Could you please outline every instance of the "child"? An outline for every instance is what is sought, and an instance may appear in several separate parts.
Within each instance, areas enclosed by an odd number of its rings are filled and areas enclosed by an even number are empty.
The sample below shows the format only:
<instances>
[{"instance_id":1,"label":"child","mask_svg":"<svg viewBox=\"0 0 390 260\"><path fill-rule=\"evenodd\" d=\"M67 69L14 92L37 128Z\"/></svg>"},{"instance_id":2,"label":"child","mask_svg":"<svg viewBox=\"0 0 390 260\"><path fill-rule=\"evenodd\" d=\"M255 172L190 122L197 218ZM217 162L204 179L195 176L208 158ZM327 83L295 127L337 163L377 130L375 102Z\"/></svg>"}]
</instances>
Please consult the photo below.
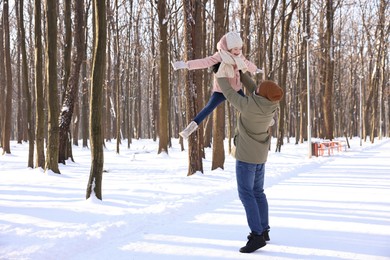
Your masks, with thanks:
<instances>
[{"instance_id":1,"label":"child","mask_svg":"<svg viewBox=\"0 0 390 260\"><path fill-rule=\"evenodd\" d=\"M213 87L213 92L207 104L197 115L183 131L179 133L182 137L186 139L197 129L199 124L209 115L210 115L219 104L226 100L217 82L216 78L224 77L228 78L229 82L233 89L237 91L240 95L244 96L240 79L240 70L245 73L247 71L254 73L261 73L262 71L255 65L249 61L243 56L241 51L243 43L239 34L235 32L229 32L223 36L217 44L217 51L214 55L201 59L191 60L186 62L184 61L177 61L172 64L175 70L182 69L187 69L191 70L208 68L219 63L221 63L215 75Z\"/></svg>"}]
</instances>

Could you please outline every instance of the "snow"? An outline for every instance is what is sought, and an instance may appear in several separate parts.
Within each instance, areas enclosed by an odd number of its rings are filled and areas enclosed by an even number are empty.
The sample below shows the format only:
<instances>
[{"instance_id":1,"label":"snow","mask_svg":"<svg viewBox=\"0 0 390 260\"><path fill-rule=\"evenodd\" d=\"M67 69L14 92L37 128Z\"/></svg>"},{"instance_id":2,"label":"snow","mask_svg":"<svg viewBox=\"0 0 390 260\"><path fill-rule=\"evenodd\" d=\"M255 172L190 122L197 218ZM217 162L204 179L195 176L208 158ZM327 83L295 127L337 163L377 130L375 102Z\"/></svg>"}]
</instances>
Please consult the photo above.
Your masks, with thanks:
<instances>
[{"instance_id":1,"label":"snow","mask_svg":"<svg viewBox=\"0 0 390 260\"><path fill-rule=\"evenodd\" d=\"M263 248L251 254L241 254L237 250L246 244L246 236L249 232L244 211L236 191L234 158L226 154L225 170L219 169L211 171L211 149L206 149L206 158L203 162L204 174L198 172L192 176L187 177L188 151L181 151L178 139L172 140L173 147L169 149L169 154L157 154L158 143L151 140L133 140L130 150L126 148L127 141L123 141L119 156L115 151L116 142L108 143L105 152L105 171L103 177L103 202L94 197L85 200L86 191L90 168L90 149L73 146L75 162L67 161L67 165L60 165L61 174L45 173L40 169L26 169L28 144L11 143L12 154L0 156L0 259L189 259L390 259L390 139L376 140L374 144L364 142L361 147L359 138L353 138L350 142L352 148L329 156L307 158L307 143L296 145L292 139L282 147L282 153L270 152L266 168L266 191L270 209L271 241Z\"/></svg>"}]
</instances>

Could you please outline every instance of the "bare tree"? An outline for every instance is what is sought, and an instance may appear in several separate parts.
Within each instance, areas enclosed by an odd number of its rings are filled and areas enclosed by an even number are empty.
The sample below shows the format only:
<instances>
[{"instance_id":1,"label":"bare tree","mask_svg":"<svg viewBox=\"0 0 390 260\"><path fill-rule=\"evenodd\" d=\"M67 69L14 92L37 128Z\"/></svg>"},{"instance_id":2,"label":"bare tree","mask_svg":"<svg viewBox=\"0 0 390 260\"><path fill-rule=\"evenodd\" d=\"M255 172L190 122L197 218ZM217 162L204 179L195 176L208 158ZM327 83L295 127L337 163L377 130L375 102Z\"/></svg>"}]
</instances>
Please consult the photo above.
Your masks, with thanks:
<instances>
[{"instance_id":1,"label":"bare tree","mask_svg":"<svg viewBox=\"0 0 390 260\"><path fill-rule=\"evenodd\" d=\"M160 135L160 139L159 142L161 142L160 127L160 113L159 106L160 108L161 99L159 99L160 91L159 92L160 87L161 69L157 64L161 64L162 55L160 55L160 63L157 58L159 53L157 52L156 48L161 48L160 43L163 43L157 41L161 36L161 30L165 29L160 27L160 18L158 15L160 9L152 8L151 20L150 24L151 42L150 53L151 51L150 60L151 68L150 72L149 81L148 95L147 104L148 110L152 114L148 116L148 124L149 128L148 132L152 136L153 141L157 141L157 136ZM171 134L169 126L170 119L169 118L170 113L169 109L170 105L169 99L166 101L167 105L166 119L167 127L167 134L166 141L162 142L162 144L166 142L168 148L171 144L169 143ZM170 17L165 17L168 19L163 21L163 24L166 24L166 37L168 41L168 22L172 21ZM169 75L170 77L169 68L170 68L168 60L167 67L166 84L169 84ZM156 36L156 26L160 28L160 37ZM166 46L167 58L169 54L169 42L166 42ZM168 86L168 96L171 96L170 89ZM151 4L155 0L150 0ZM158 20L157 25L156 24L155 20ZM163 10L167 10L165 6ZM157 16L156 18L155 12L157 12ZM166 16L168 16L167 11L166 12ZM155 3L158 5L158 2Z\"/></svg>"},{"instance_id":2,"label":"bare tree","mask_svg":"<svg viewBox=\"0 0 390 260\"><path fill-rule=\"evenodd\" d=\"M35 97L36 103L35 132L36 146L35 163L35 167L45 168L44 139L44 122L45 118L44 105L44 93L42 61L42 45L41 18L41 0L34 0L34 19L35 27L34 25L35 63L34 65L35 69Z\"/></svg>"},{"instance_id":3,"label":"bare tree","mask_svg":"<svg viewBox=\"0 0 390 260\"><path fill-rule=\"evenodd\" d=\"M94 34L94 52L92 68L91 94L90 103L90 134L91 156L91 166L90 175L87 187L86 195L86 199L90 198L90 196L94 194L98 199L102 200L102 179L104 160L102 125L101 126L102 119L102 108L103 102L102 102L106 56L106 41L107 37L106 18L106 5L104 1L97 0L93 0L94 6L94 20L95 18L94 27L95 25Z\"/></svg>"},{"instance_id":4,"label":"bare tree","mask_svg":"<svg viewBox=\"0 0 390 260\"><path fill-rule=\"evenodd\" d=\"M46 38L47 43L46 50L46 55L47 59L46 64L46 77L48 112L48 135L46 159L45 171L51 170L55 173L61 174L58 167L59 137L58 114L59 106L57 92L58 94L57 85L57 1L46 0L46 8L45 10L47 27Z\"/></svg>"},{"instance_id":5,"label":"bare tree","mask_svg":"<svg viewBox=\"0 0 390 260\"><path fill-rule=\"evenodd\" d=\"M194 31L198 32L193 35L192 41L193 39L193 59L198 59L203 57L202 51L204 43L204 37L202 31L203 25L205 21L202 10L203 10L203 5L201 1L194 1L194 18L196 22L193 27ZM195 70L193 73L193 83L196 88L196 111L200 111L200 108L203 107L203 84L204 70ZM203 127L199 127L197 131L198 135L197 141L196 143L197 147L196 149L200 157L204 158L203 133Z\"/></svg>"},{"instance_id":6,"label":"bare tree","mask_svg":"<svg viewBox=\"0 0 390 260\"><path fill-rule=\"evenodd\" d=\"M119 23L119 10L118 0L115 0L115 37L114 41L115 45L115 50L116 64L114 72L115 83L115 87L116 115L116 152L118 155L120 151L121 137L121 96L120 69L121 64L120 59L121 61L120 56L121 53L119 41L119 30L120 32Z\"/></svg>"},{"instance_id":7,"label":"bare tree","mask_svg":"<svg viewBox=\"0 0 390 260\"><path fill-rule=\"evenodd\" d=\"M306 39L301 41L300 48L300 52L305 55L300 55L299 60L300 66L299 64L300 69L298 73L299 75L298 85L297 96L298 108L295 114L296 116L296 120L300 120L297 123L297 128L300 129L296 131L296 137L297 142L303 143L304 140L307 139L307 127L304 127L308 124L307 111L306 112L307 104L307 93L306 89L307 83L307 79L305 75L307 75L307 70L309 70L306 65L307 65L307 59L310 59L310 53L308 58L306 57L307 51L309 44L311 33L311 27L310 23L311 17L311 0L307 0L303 12L303 28Z\"/></svg>"},{"instance_id":8,"label":"bare tree","mask_svg":"<svg viewBox=\"0 0 390 260\"><path fill-rule=\"evenodd\" d=\"M290 2L291 6L289 13L285 14L287 10L287 5L286 0L282 1L283 8L282 15L283 15L282 22L282 30L281 45L280 43L281 49L280 53L281 55L280 61L282 66L279 66L279 72L280 78L279 83L282 88L285 93L286 91L287 80L288 70L288 59L289 61L288 54L289 46L290 26L295 8L297 7L298 2L292 1ZM285 136L285 124L286 104L286 95L284 95L280 103L279 116L279 122L277 126L278 128L276 151L281 153L281 148L283 144L283 140Z\"/></svg>"},{"instance_id":9,"label":"bare tree","mask_svg":"<svg viewBox=\"0 0 390 260\"><path fill-rule=\"evenodd\" d=\"M323 101L324 123L324 127L325 131L324 136L325 138L330 140L334 139L333 130L334 124L332 98L333 100L333 92L334 84L333 80L334 74L334 51L333 47L334 45L333 38L334 28L333 30L334 22L334 8L333 0L326 0L326 25L325 40L326 44L324 50L325 66L324 70L322 71L325 81Z\"/></svg>"},{"instance_id":10,"label":"bare tree","mask_svg":"<svg viewBox=\"0 0 390 260\"><path fill-rule=\"evenodd\" d=\"M68 81L70 76L71 65L72 45L72 37L71 4L72 0L64 0L64 30L65 28L64 38L63 55L62 78L63 82L62 83L62 87L63 93L61 93L62 95L62 102L68 85Z\"/></svg>"},{"instance_id":11,"label":"bare tree","mask_svg":"<svg viewBox=\"0 0 390 260\"><path fill-rule=\"evenodd\" d=\"M103 130L103 135L106 142L111 141L112 136L112 120L114 116L115 110L114 104L112 102L112 80L111 76L112 68L112 61L111 57L112 53L111 44L112 39L111 38L112 30L111 25L112 27L111 10L111 1L106 1L107 22L106 20L107 25L110 29L107 32L107 42L106 46L107 50L106 57L107 62L106 69L105 74L106 72L106 78L104 86L105 95L104 93L103 98L103 102L105 106L102 119L103 121L102 123L104 127Z\"/></svg>"},{"instance_id":12,"label":"bare tree","mask_svg":"<svg viewBox=\"0 0 390 260\"><path fill-rule=\"evenodd\" d=\"M24 4L24 0L20 0L19 17L19 23L20 37L22 60L22 79L24 98L26 102L27 129L29 146L28 159L28 167L33 168L34 164L33 162L34 156L34 135L32 111L31 98L30 88L29 87L27 58L26 47L25 31L24 24L24 14L23 10Z\"/></svg>"},{"instance_id":13,"label":"bare tree","mask_svg":"<svg viewBox=\"0 0 390 260\"><path fill-rule=\"evenodd\" d=\"M158 20L160 34L159 47L160 58L159 73L160 81L160 85L159 112L159 143L158 154L164 152L168 153L168 106L169 94L168 71L169 66L168 57L168 34L167 30L168 24L168 20L166 6L167 5L166 0L158 0L157 6L158 14L159 22Z\"/></svg>"},{"instance_id":14,"label":"bare tree","mask_svg":"<svg viewBox=\"0 0 390 260\"><path fill-rule=\"evenodd\" d=\"M268 75L268 79L274 80L274 73L275 75L274 66L274 49L273 49L275 33L276 33L275 26L275 18L279 0L275 0L271 10L270 27L270 34L268 42L268 68L269 72Z\"/></svg>"},{"instance_id":15,"label":"bare tree","mask_svg":"<svg viewBox=\"0 0 390 260\"><path fill-rule=\"evenodd\" d=\"M3 147L3 134L5 121L6 101L6 89L5 64L4 62L0 62L0 146ZM4 61L4 42L3 38L4 34L3 25L3 19L0 19L0 61Z\"/></svg>"},{"instance_id":16,"label":"bare tree","mask_svg":"<svg viewBox=\"0 0 390 260\"><path fill-rule=\"evenodd\" d=\"M379 94L382 90L381 85L384 84L384 73L383 69L385 65L385 46L386 40L384 39L388 36L390 24L386 29L386 17L385 13L388 8L389 3L385 0L381 0L378 12L378 21L377 25L375 29L374 40L375 41L374 48L374 54L375 62L371 76L369 82L369 90L368 97L366 103L367 104L364 113L365 113L366 129L366 135L370 135L370 141L374 144L374 137L378 136L379 128L381 127L382 119L378 117L379 98Z\"/></svg>"},{"instance_id":17,"label":"bare tree","mask_svg":"<svg viewBox=\"0 0 390 260\"><path fill-rule=\"evenodd\" d=\"M194 57L194 46L196 43L194 39L196 31L195 30L195 19L196 15L195 0L183 0L184 18L184 26L185 58L187 60L192 60ZM199 150L198 141L199 135L197 130L189 137L188 142L188 156L189 164L187 176L192 175L198 171L203 172L202 158L202 154ZM186 103L186 112L187 122L191 121L191 120L195 115L197 110L196 107L197 102L196 97L196 87L194 83L194 73L191 71L186 71L185 89Z\"/></svg>"},{"instance_id":18,"label":"bare tree","mask_svg":"<svg viewBox=\"0 0 390 260\"><path fill-rule=\"evenodd\" d=\"M6 87L5 110L3 128L2 130L3 134L2 144L3 150L3 154L10 154L11 152L10 143L11 131L12 109L13 111L12 102L12 94L13 90L11 63L10 37L9 20L9 8L8 1L3 1L3 15L4 53Z\"/></svg>"},{"instance_id":19,"label":"bare tree","mask_svg":"<svg viewBox=\"0 0 390 260\"><path fill-rule=\"evenodd\" d=\"M253 1L247 0L240 0L242 9L241 14L242 15L241 20L241 28L243 41L244 41L242 53L243 53L245 57L248 57L250 53L251 49L249 48L251 47L250 42L250 22L252 11L252 5Z\"/></svg>"},{"instance_id":20,"label":"bare tree","mask_svg":"<svg viewBox=\"0 0 390 260\"><path fill-rule=\"evenodd\" d=\"M223 142L225 136L225 104L228 102L224 102L218 106L213 114L213 145L212 170L219 168L224 169L225 153ZM225 17L225 6L224 1L215 1L215 28L214 37L216 44L224 34L226 30L227 26L224 19Z\"/></svg>"},{"instance_id":21,"label":"bare tree","mask_svg":"<svg viewBox=\"0 0 390 260\"><path fill-rule=\"evenodd\" d=\"M141 84L142 86L142 60L140 55L135 55L142 50L143 47L141 43L142 36L141 33L141 28L142 24L141 17L142 16L141 12L144 7L144 2L140 2L143 4L138 6L136 13L134 27L135 31L134 32L135 37L134 42L135 49L134 56L135 62L134 67L133 80L134 86L132 87L133 107L133 116L134 122L133 127L135 131L134 136L137 139L141 139L143 130L142 125L142 99L143 98Z\"/></svg>"},{"instance_id":22,"label":"bare tree","mask_svg":"<svg viewBox=\"0 0 390 260\"><path fill-rule=\"evenodd\" d=\"M81 99L82 99L81 113L81 117L82 123L81 121L82 131L82 140L83 138L82 146L87 148L88 144L88 135L89 130L88 126L89 116L88 118L89 98L89 90L88 86L89 82L87 79L87 55L88 37L89 29L88 31L88 26L84 26L84 43L83 41L84 49L84 57L81 70L82 78L82 95ZM91 1L86 1L86 5L84 19L84 25L88 24L87 23L88 13L91 5Z\"/></svg>"},{"instance_id":23,"label":"bare tree","mask_svg":"<svg viewBox=\"0 0 390 260\"><path fill-rule=\"evenodd\" d=\"M77 48L73 54L70 75L63 100L62 108L59 119L59 162L65 164L65 161L69 158L73 159L71 145L71 138L70 125L71 125L74 108L78 95L79 78L81 65L84 57L84 0L75 0L74 4L75 12L74 46Z\"/></svg>"}]
</instances>

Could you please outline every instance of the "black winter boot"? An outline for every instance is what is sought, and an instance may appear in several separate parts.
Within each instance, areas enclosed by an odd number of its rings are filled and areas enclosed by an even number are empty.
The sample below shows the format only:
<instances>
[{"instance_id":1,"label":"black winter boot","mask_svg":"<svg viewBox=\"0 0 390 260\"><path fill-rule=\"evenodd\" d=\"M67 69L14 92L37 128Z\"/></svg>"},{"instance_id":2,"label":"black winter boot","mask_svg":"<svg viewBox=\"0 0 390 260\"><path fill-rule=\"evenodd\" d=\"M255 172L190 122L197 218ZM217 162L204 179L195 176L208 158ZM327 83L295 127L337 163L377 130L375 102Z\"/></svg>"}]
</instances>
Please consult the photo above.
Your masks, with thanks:
<instances>
[{"instance_id":1,"label":"black winter boot","mask_svg":"<svg viewBox=\"0 0 390 260\"><path fill-rule=\"evenodd\" d=\"M263 235L265 241L270 241L269 232L269 230L265 230L267 231L263 231L262 235ZM250 233L247 237L248 241L249 240L252 234Z\"/></svg>"},{"instance_id":2,"label":"black winter boot","mask_svg":"<svg viewBox=\"0 0 390 260\"><path fill-rule=\"evenodd\" d=\"M255 251L260 248L264 247L266 244L263 235L256 235L251 233L248 237L249 240L248 241L246 245L247 246L242 247L240 250L241 253L251 253Z\"/></svg>"},{"instance_id":3,"label":"black winter boot","mask_svg":"<svg viewBox=\"0 0 390 260\"><path fill-rule=\"evenodd\" d=\"M267 231L263 231L262 235L263 235L265 241L270 241L269 232L269 230L265 230Z\"/></svg>"}]
</instances>

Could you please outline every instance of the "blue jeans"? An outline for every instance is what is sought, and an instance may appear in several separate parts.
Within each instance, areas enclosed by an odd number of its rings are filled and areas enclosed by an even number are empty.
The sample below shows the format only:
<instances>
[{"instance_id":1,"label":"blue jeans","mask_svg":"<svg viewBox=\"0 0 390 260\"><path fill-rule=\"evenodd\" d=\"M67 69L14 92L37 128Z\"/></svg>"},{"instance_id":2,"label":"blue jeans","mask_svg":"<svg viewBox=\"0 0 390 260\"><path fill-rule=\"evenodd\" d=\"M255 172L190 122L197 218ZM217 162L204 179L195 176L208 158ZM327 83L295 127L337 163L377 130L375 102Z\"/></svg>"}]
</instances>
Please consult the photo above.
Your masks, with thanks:
<instances>
[{"instance_id":1,"label":"blue jeans","mask_svg":"<svg viewBox=\"0 0 390 260\"><path fill-rule=\"evenodd\" d=\"M198 125L209 115L213 112L213 111L218 105L226 100L225 95L224 97L223 93L217 92L213 92L208 102L204 108L200 111L194 119L193 122L194 120L197 124ZM243 91L241 90L240 89L237 93L244 97L245 95Z\"/></svg>"},{"instance_id":2,"label":"blue jeans","mask_svg":"<svg viewBox=\"0 0 390 260\"><path fill-rule=\"evenodd\" d=\"M254 234L260 235L264 231L269 230L268 205L267 199L263 189L264 183L265 168L265 164L258 164L248 163L236 160L236 175L238 190L239 197L245 209L248 224L251 231Z\"/></svg>"}]
</instances>

